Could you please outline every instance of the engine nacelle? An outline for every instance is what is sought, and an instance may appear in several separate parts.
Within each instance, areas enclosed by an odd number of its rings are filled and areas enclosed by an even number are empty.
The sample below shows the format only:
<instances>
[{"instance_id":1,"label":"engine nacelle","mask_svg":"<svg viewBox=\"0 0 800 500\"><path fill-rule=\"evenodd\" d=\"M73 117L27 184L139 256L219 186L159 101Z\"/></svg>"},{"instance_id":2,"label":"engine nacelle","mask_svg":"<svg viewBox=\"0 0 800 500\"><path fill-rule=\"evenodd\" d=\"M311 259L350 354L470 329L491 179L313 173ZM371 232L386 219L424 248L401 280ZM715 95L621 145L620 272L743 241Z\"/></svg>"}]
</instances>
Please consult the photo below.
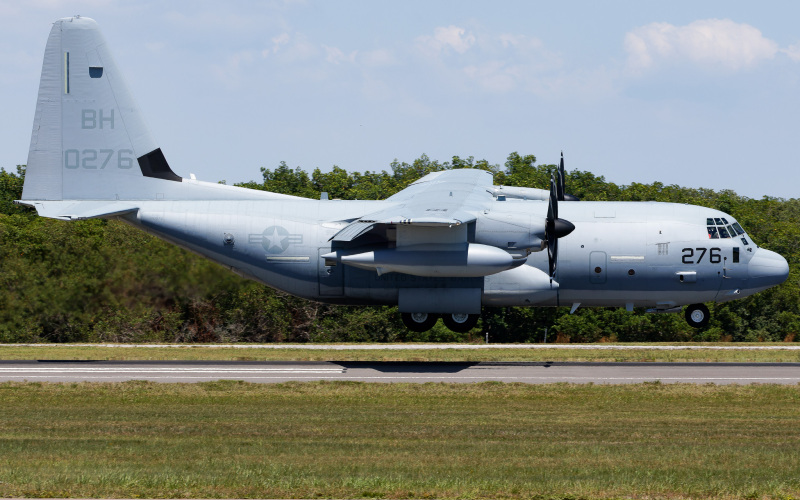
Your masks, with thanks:
<instances>
[{"instance_id":1,"label":"engine nacelle","mask_svg":"<svg viewBox=\"0 0 800 500\"><path fill-rule=\"evenodd\" d=\"M528 213L517 211L506 211L492 210L477 218L475 232L475 242L503 249L513 254L525 254L542 250L546 246L543 238L545 231L545 218L534 218Z\"/></svg>"},{"instance_id":2,"label":"engine nacelle","mask_svg":"<svg viewBox=\"0 0 800 500\"><path fill-rule=\"evenodd\" d=\"M547 273L537 268L526 265L484 278L484 288L482 300L483 305L503 305L528 306L536 304L555 303L556 296L559 286L557 282L551 280Z\"/></svg>"}]
</instances>

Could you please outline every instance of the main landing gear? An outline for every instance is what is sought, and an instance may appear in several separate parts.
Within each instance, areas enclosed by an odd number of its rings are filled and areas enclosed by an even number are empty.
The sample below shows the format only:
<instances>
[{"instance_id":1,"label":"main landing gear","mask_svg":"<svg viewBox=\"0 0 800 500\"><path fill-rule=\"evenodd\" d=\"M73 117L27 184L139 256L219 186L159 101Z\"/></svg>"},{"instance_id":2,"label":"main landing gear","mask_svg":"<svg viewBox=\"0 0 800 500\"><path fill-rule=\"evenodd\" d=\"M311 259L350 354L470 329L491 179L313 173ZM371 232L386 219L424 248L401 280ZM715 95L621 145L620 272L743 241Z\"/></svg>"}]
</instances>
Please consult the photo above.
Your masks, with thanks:
<instances>
[{"instance_id":1,"label":"main landing gear","mask_svg":"<svg viewBox=\"0 0 800 500\"><path fill-rule=\"evenodd\" d=\"M441 315L444 325L452 331L459 333L465 333L474 328L480 318L479 314L454 313ZM424 332L432 328L438 319L440 315L429 313L401 313L401 317L404 324L409 330L416 332Z\"/></svg>"},{"instance_id":2,"label":"main landing gear","mask_svg":"<svg viewBox=\"0 0 800 500\"><path fill-rule=\"evenodd\" d=\"M701 328L707 326L710 318L710 313L708 308L703 304L694 304L687 307L685 313L685 317L688 324L694 328Z\"/></svg>"},{"instance_id":3,"label":"main landing gear","mask_svg":"<svg viewBox=\"0 0 800 500\"><path fill-rule=\"evenodd\" d=\"M452 331L458 333L465 333L473 329L476 325L480 317L480 314L452 313L441 315L442 320L445 326ZM436 323L440 315L431 313L401 313L401 317L404 324L409 330L416 332L424 332L430 330ZM710 310L703 304L692 304L687 307L685 311L685 318L688 324L694 328L702 328L708 325L710 318Z\"/></svg>"},{"instance_id":4,"label":"main landing gear","mask_svg":"<svg viewBox=\"0 0 800 500\"><path fill-rule=\"evenodd\" d=\"M438 315L429 313L401 313L401 317L404 324L409 330L416 332L425 332L433 327L438 319Z\"/></svg>"}]
</instances>

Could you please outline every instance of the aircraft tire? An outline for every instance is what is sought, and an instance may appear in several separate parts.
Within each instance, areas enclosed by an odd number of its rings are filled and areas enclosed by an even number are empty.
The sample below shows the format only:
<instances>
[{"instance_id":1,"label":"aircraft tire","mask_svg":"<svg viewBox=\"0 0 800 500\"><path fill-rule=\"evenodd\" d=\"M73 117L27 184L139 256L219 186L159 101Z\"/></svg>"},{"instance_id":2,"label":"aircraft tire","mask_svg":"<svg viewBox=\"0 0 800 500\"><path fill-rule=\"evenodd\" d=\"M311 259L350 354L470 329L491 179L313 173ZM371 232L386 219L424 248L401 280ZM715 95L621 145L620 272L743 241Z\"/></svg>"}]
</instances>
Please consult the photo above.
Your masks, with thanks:
<instances>
[{"instance_id":1,"label":"aircraft tire","mask_svg":"<svg viewBox=\"0 0 800 500\"><path fill-rule=\"evenodd\" d=\"M424 332L430 330L435 324L438 319L438 315L430 313L401 313L401 317L404 324L409 330L416 332Z\"/></svg>"},{"instance_id":2,"label":"aircraft tire","mask_svg":"<svg viewBox=\"0 0 800 500\"><path fill-rule=\"evenodd\" d=\"M686 307L685 316L686 320L689 325L694 328L701 328L706 326L710 319L710 313L708 308L703 304L694 304Z\"/></svg>"},{"instance_id":3,"label":"aircraft tire","mask_svg":"<svg viewBox=\"0 0 800 500\"><path fill-rule=\"evenodd\" d=\"M479 314L471 314L456 313L452 314L446 314L441 317L445 326L452 331L458 333L466 333L474 328L480 316Z\"/></svg>"}]
</instances>

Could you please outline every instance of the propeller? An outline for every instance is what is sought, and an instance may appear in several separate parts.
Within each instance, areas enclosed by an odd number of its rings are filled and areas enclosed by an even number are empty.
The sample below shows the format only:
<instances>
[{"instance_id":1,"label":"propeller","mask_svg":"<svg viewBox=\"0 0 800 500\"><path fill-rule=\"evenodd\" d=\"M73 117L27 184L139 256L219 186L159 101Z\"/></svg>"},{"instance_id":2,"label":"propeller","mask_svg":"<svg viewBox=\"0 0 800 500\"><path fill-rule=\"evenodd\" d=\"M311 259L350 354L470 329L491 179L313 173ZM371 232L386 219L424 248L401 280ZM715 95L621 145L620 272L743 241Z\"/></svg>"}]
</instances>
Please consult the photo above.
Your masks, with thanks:
<instances>
[{"instance_id":1,"label":"propeller","mask_svg":"<svg viewBox=\"0 0 800 500\"><path fill-rule=\"evenodd\" d=\"M563 157L558 174L559 179L557 183L555 177L551 175L550 192L549 203L545 227L545 238L547 242L549 267L549 274L552 282L557 267L558 245L558 239L571 233L576 228L572 223L558 217L558 205L559 197L564 200L563 187L563 176L561 172L563 169Z\"/></svg>"},{"instance_id":2,"label":"propeller","mask_svg":"<svg viewBox=\"0 0 800 500\"><path fill-rule=\"evenodd\" d=\"M566 179L564 163L563 151L562 150L558 172L557 193L557 197L559 201L580 201L576 196L570 194L566 194L565 189L565 179Z\"/></svg>"},{"instance_id":3,"label":"propeller","mask_svg":"<svg viewBox=\"0 0 800 500\"><path fill-rule=\"evenodd\" d=\"M558 239L555 232L556 221L558 218L558 202L555 179L551 176L549 203L546 221L545 233L547 244L549 267L549 274L552 280L556 269L557 259L557 247Z\"/></svg>"}]
</instances>

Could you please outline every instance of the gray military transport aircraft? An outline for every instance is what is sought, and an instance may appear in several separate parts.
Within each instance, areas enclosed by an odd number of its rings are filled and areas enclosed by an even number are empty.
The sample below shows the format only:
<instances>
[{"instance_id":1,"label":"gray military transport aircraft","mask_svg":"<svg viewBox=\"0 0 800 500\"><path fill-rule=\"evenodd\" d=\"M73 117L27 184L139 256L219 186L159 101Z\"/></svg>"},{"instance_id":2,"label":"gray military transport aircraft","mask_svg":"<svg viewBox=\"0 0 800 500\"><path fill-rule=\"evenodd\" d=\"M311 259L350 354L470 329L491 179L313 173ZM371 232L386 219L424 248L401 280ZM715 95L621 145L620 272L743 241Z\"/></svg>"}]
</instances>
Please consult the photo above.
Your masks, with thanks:
<instances>
[{"instance_id":1,"label":"gray military transport aircraft","mask_svg":"<svg viewBox=\"0 0 800 500\"><path fill-rule=\"evenodd\" d=\"M439 317L453 331L466 331L475 326L483 306L569 306L573 312L579 307L644 307L653 312L677 312L686 304L686 320L696 328L708 324L709 310L702 302L723 302L741 298L784 282L789 274L786 259L756 245L732 216L713 209L670 203L577 201L564 193L563 162L549 190L494 185L489 172L467 169L432 172L384 201L314 200L188 179L175 175L149 130L94 20L77 16L55 21L46 46L21 203L35 208L40 216L64 220L116 218L219 263L248 278L306 299L335 304L397 304L407 327L418 332L431 328Z\"/></svg>"}]
</instances>

